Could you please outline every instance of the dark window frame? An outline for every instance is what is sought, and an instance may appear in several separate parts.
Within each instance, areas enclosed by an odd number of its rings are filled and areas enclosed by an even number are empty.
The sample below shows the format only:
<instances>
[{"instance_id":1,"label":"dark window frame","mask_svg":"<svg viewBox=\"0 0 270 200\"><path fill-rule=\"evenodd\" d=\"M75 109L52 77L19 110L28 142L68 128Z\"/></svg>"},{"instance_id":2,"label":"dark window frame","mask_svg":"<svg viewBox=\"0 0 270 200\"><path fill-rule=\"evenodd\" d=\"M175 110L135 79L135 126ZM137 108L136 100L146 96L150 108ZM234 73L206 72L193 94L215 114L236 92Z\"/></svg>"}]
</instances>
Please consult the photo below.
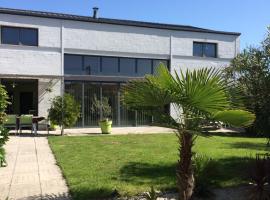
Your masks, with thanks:
<instances>
[{"instance_id":1,"label":"dark window frame","mask_svg":"<svg viewBox=\"0 0 270 200\"><path fill-rule=\"evenodd\" d=\"M24 27L12 26L7 26L3 25L5 26L0 26L1 30L1 44L9 45L24 46L31 46L36 47L34 46L38 47L39 45L39 29L37 28ZM12 44L4 43L3 38L3 28L17 28L19 31L19 43L17 44ZM37 45L32 45L22 44L22 32L23 28L25 30L34 30L36 33L36 39L35 44Z\"/></svg>"},{"instance_id":2,"label":"dark window frame","mask_svg":"<svg viewBox=\"0 0 270 200\"><path fill-rule=\"evenodd\" d=\"M198 57L213 58L219 58L217 57L218 55L218 43L208 42L204 42L194 41L193 44L193 56ZM214 57L210 56L206 56L205 50L206 46L207 45L214 45L215 47L215 53ZM194 44L198 44L202 45L202 55L200 56L194 55Z\"/></svg>"},{"instance_id":3,"label":"dark window frame","mask_svg":"<svg viewBox=\"0 0 270 200\"><path fill-rule=\"evenodd\" d=\"M122 57L112 56L94 55L90 54L92 55L79 54L65 53L64 56L66 55L70 55L73 56L73 55L82 57L82 64L81 69L84 71L83 69L85 57L90 56L99 57L100 61L99 72L102 73L94 76L109 76L107 75L102 75L103 69L102 63L103 65L102 59L105 58L116 58L118 61L118 73L117 75L109 75L111 76L118 77L116 76L123 77L123 75L121 75L121 71L119 71L121 69L120 66L120 59L123 58L130 59L134 59L135 61L135 68L134 73L131 77L138 77L138 60L143 59L152 61L151 62L151 74L155 73L154 72L154 62L155 60L159 60L163 61L167 63L167 67L170 72L170 60L168 59L161 59L149 58L141 57L143 58L137 57L126 57L120 56ZM75 74L64 74L70 76L71 76ZM90 76L87 74L83 74L83 76ZM75 75L75 76L79 76L77 75ZM126 76L129 77L130 77L130 76Z\"/></svg>"}]
</instances>

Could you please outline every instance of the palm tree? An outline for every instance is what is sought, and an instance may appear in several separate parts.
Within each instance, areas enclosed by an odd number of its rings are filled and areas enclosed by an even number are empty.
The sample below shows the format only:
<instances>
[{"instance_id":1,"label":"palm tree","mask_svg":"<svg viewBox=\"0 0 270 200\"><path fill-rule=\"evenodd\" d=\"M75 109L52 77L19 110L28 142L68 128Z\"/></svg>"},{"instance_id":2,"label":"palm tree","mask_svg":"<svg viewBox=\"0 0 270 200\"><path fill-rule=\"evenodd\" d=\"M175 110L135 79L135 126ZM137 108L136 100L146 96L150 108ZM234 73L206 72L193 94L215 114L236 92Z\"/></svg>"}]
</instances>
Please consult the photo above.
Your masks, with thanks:
<instances>
[{"instance_id":1,"label":"palm tree","mask_svg":"<svg viewBox=\"0 0 270 200\"><path fill-rule=\"evenodd\" d=\"M254 114L244 110L236 109L232 102L228 92L226 82L222 77L220 71L212 68L208 69L204 68L192 71L188 70L179 72L179 74L175 72L174 77L163 64L158 69L156 75L147 75L141 80L132 80L123 88L122 95L122 99L125 105L132 109L138 109L147 110L154 115L157 122L163 126L174 128L176 131L179 143L179 158L176 171L177 179L177 186L179 193L179 200L191 200L195 183L193 174L192 159L193 154L192 150L196 137L200 134L205 133L204 126L206 122L214 122L219 121L236 126L248 126L253 123L255 118ZM171 117L169 113L164 112L164 108L167 104L174 107L177 116Z\"/></svg>"}]
</instances>

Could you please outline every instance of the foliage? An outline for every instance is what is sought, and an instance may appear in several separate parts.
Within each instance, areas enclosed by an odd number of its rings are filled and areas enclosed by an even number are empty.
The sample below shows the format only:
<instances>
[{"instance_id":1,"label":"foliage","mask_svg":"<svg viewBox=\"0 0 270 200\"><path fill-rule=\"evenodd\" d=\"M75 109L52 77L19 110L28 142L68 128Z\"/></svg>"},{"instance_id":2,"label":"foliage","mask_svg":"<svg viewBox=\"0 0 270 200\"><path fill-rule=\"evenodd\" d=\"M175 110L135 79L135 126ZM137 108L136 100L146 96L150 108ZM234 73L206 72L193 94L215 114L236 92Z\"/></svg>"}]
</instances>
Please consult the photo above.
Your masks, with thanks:
<instances>
[{"instance_id":1,"label":"foliage","mask_svg":"<svg viewBox=\"0 0 270 200\"><path fill-rule=\"evenodd\" d=\"M256 159L251 168L249 173L250 175L251 183L253 186L253 187L249 192L249 199L252 200L270 200L270 190L269 186L270 182L269 183L270 169L270 158L269 154L267 158L267 156L263 157L261 155L257 155L256 158Z\"/></svg>"},{"instance_id":2,"label":"foliage","mask_svg":"<svg viewBox=\"0 0 270 200\"><path fill-rule=\"evenodd\" d=\"M6 91L4 86L0 84L0 123L1 125L4 121L5 115L5 111L9 103L8 100L8 96L7 91Z\"/></svg>"},{"instance_id":3,"label":"foliage","mask_svg":"<svg viewBox=\"0 0 270 200\"><path fill-rule=\"evenodd\" d=\"M3 123L5 119L6 116L5 111L8 105L9 104L7 91L6 91L4 86L0 84L0 167L3 166L3 165L5 161L5 156L4 149L2 147L8 140L8 131L5 127L4 129Z\"/></svg>"},{"instance_id":4,"label":"foliage","mask_svg":"<svg viewBox=\"0 0 270 200\"><path fill-rule=\"evenodd\" d=\"M225 77L231 85L231 89L230 92L234 95L236 89L242 97L243 102L245 107L251 111L256 114L256 119L252 127L248 128L248 132L257 134L258 135L264 135L270 137L270 71L270 28L269 26L267 36L262 43L260 47L251 47L247 48L234 59L232 61L230 67L224 69L225 73Z\"/></svg>"},{"instance_id":5,"label":"foliage","mask_svg":"<svg viewBox=\"0 0 270 200\"><path fill-rule=\"evenodd\" d=\"M177 139L174 134L130 134L128 135L104 135L101 137L63 137L51 136L48 138L50 146L53 151L59 165L68 183L73 200L100 199L108 199L116 188L122 197L131 197L149 190L152 184L156 190L168 193L176 190L176 186L175 169L176 165L178 144ZM219 188L234 187L249 183L249 179L246 175L250 161L241 158L248 155L254 158L257 153L266 153L270 151L270 147L265 147L265 138L258 138L242 137L234 133L228 136L218 134L218 136L206 137L198 136L193 151L201 155L206 155L216 163L217 170L207 171L212 180L213 186Z\"/></svg>"},{"instance_id":6,"label":"foliage","mask_svg":"<svg viewBox=\"0 0 270 200\"><path fill-rule=\"evenodd\" d=\"M0 147L2 147L8 140L9 139L8 134L8 130L1 125L0 126Z\"/></svg>"},{"instance_id":7,"label":"foliage","mask_svg":"<svg viewBox=\"0 0 270 200\"><path fill-rule=\"evenodd\" d=\"M158 118L162 125L177 129L179 145L179 159L176 172L178 183L179 199L188 200L192 198L194 187L194 181L192 161L192 148L197 134L201 134L203 125L206 121L211 122L220 121L234 125L241 126L248 126L253 123L255 116L250 112L234 108L236 104L232 100L228 91L228 86L222 75L221 71L211 68L204 68L191 71L190 70L182 71L181 69L179 74L175 72L173 76L165 66L161 64L158 69L156 75L148 75L142 80L133 80L126 85L123 90L123 100L126 105L131 108L136 109L148 110L155 114L156 119ZM178 115L172 118L169 113L163 112L164 108L167 104L172 104Z\"/></svg>"},{"instance_id":8,"label":"foliage","mask_svg":"<svg viewBox=\"0 0 270 200\"><path fill-rule=\"evenodd\" d=\"M100 99L99 101L97 97L96 96L95 94L92 101L91 111L95 113L98 113L102 119L103 120L108 120L106 119L111 118L112 113L112 109L109 103L109 98L105 97L102 97L101 101Z\"/></svg>"},{"instance_id":9,"label":"foliage","mask_svg":"<svg viewBox=\"0 0 270 200\"><path fill-rule=\"evenodd\" d=\"M48 110L49 114L48 116L52 123L61 126L62 130L62 134L65 127L70 127L74 125L77 121L80 115L80 106L79 104L72 95L68 94L64 94L62 98L62 96L57 96L53 99L51 104L51 108Z\"/></svg>"},{"instance_id":10,"label":"foliage","mask_svg":"<svg viewBox=\"0 0 270 200\"><path fill-rule=\"evenodd\" d=\"M194 195L199 197L208 199L214 196L214 193L212 192L212 188L214 184L213 181L215 175L219 173L217 164L214 160L203 155L197 154L193 157L194 172L194 176L196 181L195 184Z\"/></svg>"},{"instance_id":11,"label":"foliage","mask_svg":"<svg viewBox=\"0 0 270 200\"><path fill-rule=\"evenodd\" d=\"M148 200L157 200L158 196L158 192L155 190L153 186L151 186L151 190L144 195L145 199Z\"/></svg>"}]
</instances>

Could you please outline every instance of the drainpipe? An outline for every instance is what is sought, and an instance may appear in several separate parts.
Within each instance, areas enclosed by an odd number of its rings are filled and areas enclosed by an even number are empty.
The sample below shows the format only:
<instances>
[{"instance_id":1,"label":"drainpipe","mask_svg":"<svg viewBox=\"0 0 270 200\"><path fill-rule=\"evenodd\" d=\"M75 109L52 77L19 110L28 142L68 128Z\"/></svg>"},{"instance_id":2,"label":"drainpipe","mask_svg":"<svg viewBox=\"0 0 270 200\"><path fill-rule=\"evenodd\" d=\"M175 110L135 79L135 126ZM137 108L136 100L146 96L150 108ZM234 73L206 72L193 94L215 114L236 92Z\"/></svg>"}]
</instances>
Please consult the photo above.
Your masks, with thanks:
<instances>
[{"instance_id":1,"label":"drainpipe","mask_svg":"<svg viewBox=\"0 0 270 200\"><path fill-rule=\"evenodd\" d=\"M169 68L170 72L171 74L172 72L172 68L173 54L173 37L174 36L170 35L170 67L169 65L170 69ZM170 103L169 108L170 115L172 115L172 103L171 105Z\"/></svg>"},{"instance_id":2,"label":"drainpipe","mask_svg":"<svg viewBox=\"0 0 270 200\"><path fill-rule=\"evenodd\" d=\"M63 96L64 92L64 31L63 20L61 23L61 33L60 37L61 43L61 96Z\"/></svg>"},{"instance_id":3,"label":"drainpipe","mask_svg":"<svg viewBox=\"0 0 270 200\"><path fill-rule=\"evenodd\" d=\"M174 36L170 35L170 72L172 72L172 67L173 53L173 37Z\"/></svg>"},{"instance_id":4,"label":"drainpipe","mask_svg":"<svg viewBox=\"0 0 270 200\"><path fill-rule=\"evenodd\" d=\"M61 89L62 103L62 107L64 103L63 97L64 95L64 32L63 21L61 21L61 37L60 35L61 43ZM64 133L64 128L62 124L61 131L61 135L65 134ZM63 108L62 111L62 120L63 122L64 115Z\"/></svg>"}]
</instances>

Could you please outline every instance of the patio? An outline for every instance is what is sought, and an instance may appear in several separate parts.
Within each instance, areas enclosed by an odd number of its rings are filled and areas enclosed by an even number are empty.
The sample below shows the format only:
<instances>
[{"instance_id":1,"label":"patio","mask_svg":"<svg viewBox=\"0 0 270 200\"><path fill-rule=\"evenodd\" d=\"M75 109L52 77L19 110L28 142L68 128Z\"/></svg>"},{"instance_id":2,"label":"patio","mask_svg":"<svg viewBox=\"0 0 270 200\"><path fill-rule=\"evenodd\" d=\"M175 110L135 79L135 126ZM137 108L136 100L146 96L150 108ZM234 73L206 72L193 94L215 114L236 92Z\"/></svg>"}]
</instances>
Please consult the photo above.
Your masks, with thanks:
<instances>
[{"instance_id":1,"label":"patio","mask_svg":"<svg viewBox=\"0 0 270 200\"><path fill-rule=\"evenodd\" d=\"M173 129L155 126L143 126L141 127L114 127L113 126L111 135L118 135L137 134L150 134L169 133L174 133ZM96 127L97 128L75 128L65 129L65 135L70 136L91 136L98 135L102 134L100 128ZM52 131L49 132L49 135L60 135L62 131L58 130ZM38 135L46 135L47 137L47 131L37 131ZM30 133L30 130L23 130L22 132L22 136ZM11 130L10 133L11 135L15 134L15 131Z\"/></svg>"},{"instance_id":2,"label":"patio","mask_svg":"<svg viewBox=\"0 0 270 200\"><path fill-rule=\"evenodd\" d=\"M0 169L0 199L8 199L12 200L17 199L23 200L50 199L66 200L71 198L68 197L68 189L59 168L56 164L56 162L50 148L46 137L37 137L11 136L5 147L7 153L6 156L8 166Z\"/></svg>"}]
</instances>

